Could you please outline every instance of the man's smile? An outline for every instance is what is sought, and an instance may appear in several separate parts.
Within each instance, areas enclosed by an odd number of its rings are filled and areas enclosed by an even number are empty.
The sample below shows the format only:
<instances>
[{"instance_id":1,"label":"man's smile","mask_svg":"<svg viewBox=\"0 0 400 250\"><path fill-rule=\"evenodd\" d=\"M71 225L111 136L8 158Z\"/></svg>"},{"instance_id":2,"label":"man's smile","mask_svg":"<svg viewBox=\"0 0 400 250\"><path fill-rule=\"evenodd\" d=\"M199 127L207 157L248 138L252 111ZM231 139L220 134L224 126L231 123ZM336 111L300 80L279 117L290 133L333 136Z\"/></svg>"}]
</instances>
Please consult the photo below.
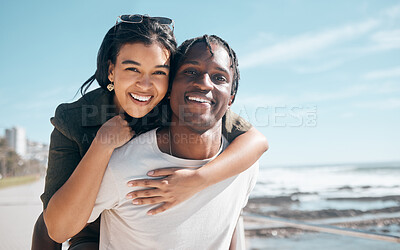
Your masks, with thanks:
<instances>
[{"instance_id":1,"label":"man's smile","mask_svg":"<svg viewBox=\"0 0 400 250\"><path fill-rule=\"evenodd\" d=\"M187 103L191 103L203 106L207 106L208 107L215 103L214 102L211 98L205 96L205 95L197 93L189 93L185 95L185 99Z\"/></svg>"}]
</instances>

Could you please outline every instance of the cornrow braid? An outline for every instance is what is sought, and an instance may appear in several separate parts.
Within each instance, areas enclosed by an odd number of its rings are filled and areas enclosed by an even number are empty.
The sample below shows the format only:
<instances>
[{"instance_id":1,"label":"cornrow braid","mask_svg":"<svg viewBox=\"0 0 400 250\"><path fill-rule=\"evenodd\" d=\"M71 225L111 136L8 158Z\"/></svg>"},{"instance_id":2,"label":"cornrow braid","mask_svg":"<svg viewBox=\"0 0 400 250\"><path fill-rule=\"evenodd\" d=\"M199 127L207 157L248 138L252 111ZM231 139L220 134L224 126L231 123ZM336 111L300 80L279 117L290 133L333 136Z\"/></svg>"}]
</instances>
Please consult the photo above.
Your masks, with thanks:
<instances>
[{"instance_id":1,"label":"cornrow braid","mask_svg":"<svg viewBox=\"0 0 400 250\"><path fill-rule=\"evenodd\" d=\"M215 56L212 50L211 44L215 44L223 46L228 53L231 60L231 64L230 66L233 70L234 75L233 76L231 95L234 95L232 102L234 101L238 88L240 76L238 65L238 60L235 52L229 45L226 41L219 37L215 35L206 35L208 34L202 36L186 40L177 48L177 51L173 59L172 65L170 73L170 82L169 86L172 86L172 83L178 70L181 66L186 58L189 51L193 46L193 45L197 43L204 42L209 51L211 56Z\"/></svg>"}]
</instances>

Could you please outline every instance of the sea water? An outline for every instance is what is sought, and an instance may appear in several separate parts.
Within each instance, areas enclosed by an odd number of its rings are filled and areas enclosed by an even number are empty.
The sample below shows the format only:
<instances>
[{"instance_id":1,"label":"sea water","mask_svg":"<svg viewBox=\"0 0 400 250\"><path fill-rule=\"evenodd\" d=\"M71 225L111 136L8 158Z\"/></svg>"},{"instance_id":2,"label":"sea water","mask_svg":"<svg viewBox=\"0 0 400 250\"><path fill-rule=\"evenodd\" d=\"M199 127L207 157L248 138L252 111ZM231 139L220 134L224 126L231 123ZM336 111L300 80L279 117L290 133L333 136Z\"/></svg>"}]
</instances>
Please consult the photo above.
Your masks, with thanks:
<instances>
[{"instance_id":1,"label":"sea water","mask_svg":"<svg viewBox=\"0 0 400 250\"><path fill-rule=\"evenodd\" d=\"M382 199L384 196L400 196L400 162L392 162L388 163L352 164L308 166L272 167L266 165L260 166L260 170L257 184L250 197L268 197L287 196L296 202L290 202L282 208L282 204L274 206L270 205L261 208L262 212L276 211L280 209L311 211L330 209L344 210L351 209L366 211L399 206L399 199ZM400 249L400 244L360 238L315 232L297 235L287 238L247 238L248 249L368 249ZM371 219L400 217L400 212L394 213L366 213L353 218L346 217L342 218L331 218L315 220L314 223L325 223L344 222ZM400 236L400 225L392 225L384 227L391 235ZM382 228L372 226L373 231L382 233ZM372 228L364 228L367 230ZM364 197L364 199L357 198Z\"/></svg>"},{"instance_id":2,"label":"sea water","mask_svg":"<svg viewBox=\"0 0 400 250\"><path fill-rule=\"evenodd\" d=\"M397 205L397 202L389 200L385 201L375 200L358 201L349 199L339 200L335 200L335 198L379 197L395 195L400 195L400 162L393 163L356 164L336 165L275 167L261 166L257 184L252 193L251 197L291 196L300 202L293 205L292 209L305 210L315 210L331 208L336 209L358 209L363 210L384 208Z\"/></svg>"}]
</instances>

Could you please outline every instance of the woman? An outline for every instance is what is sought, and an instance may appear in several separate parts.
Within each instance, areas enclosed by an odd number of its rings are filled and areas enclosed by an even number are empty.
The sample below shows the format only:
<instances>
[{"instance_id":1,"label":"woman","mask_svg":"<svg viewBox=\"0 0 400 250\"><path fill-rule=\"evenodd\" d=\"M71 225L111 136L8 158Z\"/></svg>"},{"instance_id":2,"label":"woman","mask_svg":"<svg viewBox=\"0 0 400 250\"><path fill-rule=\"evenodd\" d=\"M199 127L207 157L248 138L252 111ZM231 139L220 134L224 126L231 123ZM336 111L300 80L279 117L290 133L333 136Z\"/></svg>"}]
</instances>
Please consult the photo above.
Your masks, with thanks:
<instances>
[{"instance_id":1,"label":"woman","mask_svg":"<svg viewBox=\"0 0 400 250\"><path fill-rule=\"evenodd\" d=\"M62 232L64 228L77 228L76 235L69 235L71 245L70 249L96 249L98 245L98 223L91 224L79 232L82 225L74 225L71 218L79 216L88 218L91 212L84 209L83 203L94 204L101 181L109 159L114 149L124 144L131 139L134 134L138 134L161 125L165 119L165 113L162 109L169 88L168 83L170 60L176 50L176 42L169 24L173 24L169 18L155 18L138 15L120 16L120 22L108 31L99 50L96 73L82 87L88 86L96 79L101 88L88 93L74 103L60 105L51 121L55 127L52 133L50 147L49 162L44 193L41 197L44 207L45 226L41 215L35 226L32 249L50 249L60 247L47 236L46 225L54 232ZM197 171L185 172L173 171L169 177L167 188L173 190L166 201L160 210L152 211L154 213L160 212L190 197L201 189L234 175L250 167L268 147L265 138L245 121L230 112L226 117L224 127L225 135L232 143L223 154ZM56 234L50 235L59 242L63 242L65 238ZM124 118L133 117L129 124Z\"/></svg>"}]
</instances>

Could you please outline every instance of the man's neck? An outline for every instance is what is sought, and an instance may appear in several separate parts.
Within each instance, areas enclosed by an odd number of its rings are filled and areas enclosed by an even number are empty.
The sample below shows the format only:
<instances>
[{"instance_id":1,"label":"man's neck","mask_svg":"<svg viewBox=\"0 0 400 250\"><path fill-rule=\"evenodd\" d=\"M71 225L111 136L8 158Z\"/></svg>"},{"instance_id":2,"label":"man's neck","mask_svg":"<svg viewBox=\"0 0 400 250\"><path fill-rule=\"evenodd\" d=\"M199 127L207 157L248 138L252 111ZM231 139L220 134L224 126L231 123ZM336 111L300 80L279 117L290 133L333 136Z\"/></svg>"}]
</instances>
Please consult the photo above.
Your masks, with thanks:
<instances>
[{"instance_id":1,"label":"man's neck","mask_svg":"<svg viewBox=\"0 0 400 250\"><path fill-rule=\"evenodd\" d=\"M211 158L217 154L221 146L221 138L222 136L221 121L213 127L204 132L200 132L194 131L186 125L173 125L162 129L157 132L157 139L158 145L161 151L172 155L179 158L201 160Z\"/></svg>"}]
</instances>

